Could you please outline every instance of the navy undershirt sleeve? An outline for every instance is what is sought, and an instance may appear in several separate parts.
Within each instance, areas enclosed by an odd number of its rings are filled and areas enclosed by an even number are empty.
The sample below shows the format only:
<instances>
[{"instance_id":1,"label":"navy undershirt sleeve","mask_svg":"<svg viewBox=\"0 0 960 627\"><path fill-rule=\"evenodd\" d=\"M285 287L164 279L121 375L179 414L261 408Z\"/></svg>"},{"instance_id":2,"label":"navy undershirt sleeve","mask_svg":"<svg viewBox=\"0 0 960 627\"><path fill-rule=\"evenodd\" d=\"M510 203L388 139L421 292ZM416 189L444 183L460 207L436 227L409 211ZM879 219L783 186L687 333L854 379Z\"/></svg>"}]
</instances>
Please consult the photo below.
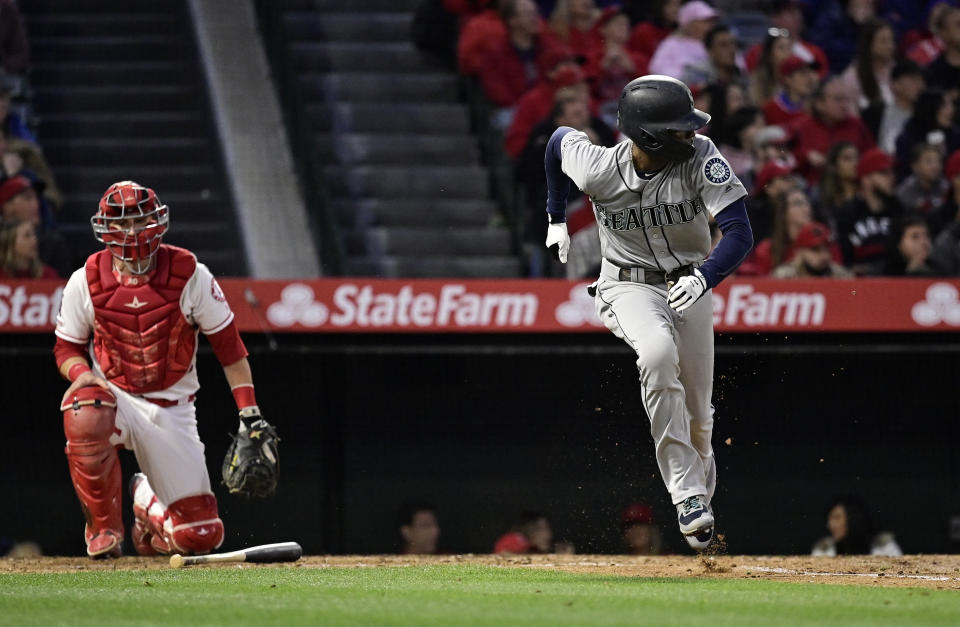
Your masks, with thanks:
<instances>
[{"instance_id":1,"label":"navy undershirt sleeve","mask_svg":"<svg viewBox=\"0 0 960 627\"><path fill-rule=\"evenodd\" d=\"M576 130L570 127L562 126L554 131L546 146L544 162L547 184L547 211L550 223L562 223L566 221L565 214L571 180L562 170L562 160L561 145L563 137L568 133Z\"/></svg>"},{"instance_id":2,"label":"navy undershirt sleeve","mask_svg":"<svg viewBox=\"0 0 960 627\"><path fill-rule=\"evenodd\" d=\"M744 198L740 198L721 210L715 217L718 227L723 235L708 258L699 269L706 280L708 288L713 288L736 269L749 253L753 245L753 235L747 214Z\"/></svg>"}]
</instances>

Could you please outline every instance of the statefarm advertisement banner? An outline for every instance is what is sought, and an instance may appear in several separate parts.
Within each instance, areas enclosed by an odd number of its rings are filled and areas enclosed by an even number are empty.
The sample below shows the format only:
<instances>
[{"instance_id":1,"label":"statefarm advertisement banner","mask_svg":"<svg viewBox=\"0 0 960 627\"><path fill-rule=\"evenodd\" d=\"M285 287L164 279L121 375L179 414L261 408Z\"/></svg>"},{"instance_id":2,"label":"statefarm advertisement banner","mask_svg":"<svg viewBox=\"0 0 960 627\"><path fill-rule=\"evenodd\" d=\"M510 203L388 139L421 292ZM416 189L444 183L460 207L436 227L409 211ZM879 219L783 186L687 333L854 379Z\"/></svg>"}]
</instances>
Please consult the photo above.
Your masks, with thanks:
<instances>
[{"instance_id":1,"label":"statefarm advertisement banner","mask_svg":"<svg viewBox=\"0 0 960 627\"><path fill-rule=\"evenodd\" d=\"M223 278L218 283L233 308L241 332L338 332L361 333L535 333L604 331L586 289L589 283L554 280L416 280L341 278L302 280L256 280ZM879 279L844 280L726 280L712 294L715 329L722 332L960 331L960 279ZM34 281L0 281L0 332L51 332L54 328L64 282L38 280ZM131 304L132 311L142 309L145 303Z\"/></svg>"}]
</instances>

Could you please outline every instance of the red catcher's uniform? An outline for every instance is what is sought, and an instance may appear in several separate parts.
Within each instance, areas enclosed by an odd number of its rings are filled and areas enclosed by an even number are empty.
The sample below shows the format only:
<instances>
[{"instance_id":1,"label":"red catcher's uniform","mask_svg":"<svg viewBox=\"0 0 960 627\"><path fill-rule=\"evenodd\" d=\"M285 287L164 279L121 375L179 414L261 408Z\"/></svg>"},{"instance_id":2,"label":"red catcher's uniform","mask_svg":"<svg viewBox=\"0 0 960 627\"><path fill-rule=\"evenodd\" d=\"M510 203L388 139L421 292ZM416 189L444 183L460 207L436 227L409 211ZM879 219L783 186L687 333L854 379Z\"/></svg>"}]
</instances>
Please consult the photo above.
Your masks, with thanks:
<instances>
[{"instance_id":1,"label":"red catcher's uniform","mask_svg":"<svg viewBox=\"0 0 960 627\"><path fill-rule=\"evenodd\" d=\"M204 447L198 436L193 399L200 386L196 372L197 330L211 336L227 328L235 317L213 275L189 251L162 244L157 252L155 269L148 275L121 276L113 270L113 256L106 250L90 255L84 267L73 273L64 289L55 335L68 342L88 346L94 374L107 379L117 400L116 431L109 441L133 451L158 498L167 505L189 496L212 493L204 456ZM246 355L241 343L237 359Z\"/></svg>"}]
</instances>

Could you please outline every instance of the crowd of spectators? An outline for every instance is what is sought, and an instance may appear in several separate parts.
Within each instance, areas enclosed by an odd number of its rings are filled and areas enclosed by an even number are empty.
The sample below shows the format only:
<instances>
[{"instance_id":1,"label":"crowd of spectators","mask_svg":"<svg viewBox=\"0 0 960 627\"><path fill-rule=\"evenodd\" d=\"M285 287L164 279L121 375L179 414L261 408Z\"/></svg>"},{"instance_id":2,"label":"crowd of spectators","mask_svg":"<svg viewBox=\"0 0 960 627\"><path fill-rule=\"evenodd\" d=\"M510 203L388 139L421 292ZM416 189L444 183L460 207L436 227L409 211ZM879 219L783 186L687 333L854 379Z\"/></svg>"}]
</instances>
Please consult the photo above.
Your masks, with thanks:
<instances>
[{"instance_id":1,"label":"crowd of spectators","mask_svg":"<svg viewBox=\"0 0 960 627\"><path fill-rule=\"evenodd\" d=\"M545 233L542 156L545 140L560 123L587 132L595 143L609 146L622 139L615 126L619 90L635 76L664 73L687 82L699 107L712 115L711 125L700 131L714 140L750 193L748 204L757 247L739 273L752 276L957 275L960 171L960 2L949 0L777 0L759 4L764 12L744 11L737 0L444 0L438 3L456 28L455 65L468 82L478 85L491 107L488 129L513 167L517 220L530 257L530 276L589 275L596 270L589 263L561 269L537 252ZM572 237L582 230L595 239L596 225L583 221L570 227ZM570 209L576 211L582 201L573 198Z\"/></svg>"},{"instance_id":2,"label":"crowd of spectators","mask_svg":"<svg viewBox=\"0 0 960 627\"><path fill-rule=\"evenodd\" d=\"M55 216L62 203L62 197L36 136L31 112L29 78L29 46L22 18L14 0L0 0L0 278L24 279L43 278L67 278L73 270L75 261L66 240L57 229Z\"/></svg>"}]
</instances>

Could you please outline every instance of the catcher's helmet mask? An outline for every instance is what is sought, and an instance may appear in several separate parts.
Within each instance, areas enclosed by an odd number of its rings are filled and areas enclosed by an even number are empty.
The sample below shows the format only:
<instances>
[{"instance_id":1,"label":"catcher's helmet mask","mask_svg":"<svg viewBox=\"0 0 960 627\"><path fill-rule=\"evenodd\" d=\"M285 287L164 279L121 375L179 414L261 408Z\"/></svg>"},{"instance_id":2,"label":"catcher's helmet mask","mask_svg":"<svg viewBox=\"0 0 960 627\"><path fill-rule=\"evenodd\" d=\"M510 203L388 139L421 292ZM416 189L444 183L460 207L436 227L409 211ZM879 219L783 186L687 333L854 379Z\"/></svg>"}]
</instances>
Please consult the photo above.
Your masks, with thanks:
<instances>
[{"instance_id":1,"label":"catcher's helmet mask","mask_svg":"<svg viewBox=\"0 0 960 627\"><path fill-rule=\"evenodd\" d=\"M100 200L97 212L90 219L96 240L105 245L114 257L124 262L131 271L137 274L147 273L152 268L152 261L169 226L169 209L159 199L153 190L131 181L121 181L110 186Z\"/></svg>"},{"instance_id":2,"label":"catcher's helmet mask","mask_svg":"<svg viewBox=\"0 0 960 627\"><path fill-rule=\"evenodd\" d=\"M622 91L618 109L618 128L642 150L649 155L671 161L685 161L694 155L694 147L691 142L674 134L695 131L707 125L711 119L710 115L695 108L692 95L688 87L679 80L663 75L650 75L635 79L626 85Z\"/></svg>"}]
</instances>

